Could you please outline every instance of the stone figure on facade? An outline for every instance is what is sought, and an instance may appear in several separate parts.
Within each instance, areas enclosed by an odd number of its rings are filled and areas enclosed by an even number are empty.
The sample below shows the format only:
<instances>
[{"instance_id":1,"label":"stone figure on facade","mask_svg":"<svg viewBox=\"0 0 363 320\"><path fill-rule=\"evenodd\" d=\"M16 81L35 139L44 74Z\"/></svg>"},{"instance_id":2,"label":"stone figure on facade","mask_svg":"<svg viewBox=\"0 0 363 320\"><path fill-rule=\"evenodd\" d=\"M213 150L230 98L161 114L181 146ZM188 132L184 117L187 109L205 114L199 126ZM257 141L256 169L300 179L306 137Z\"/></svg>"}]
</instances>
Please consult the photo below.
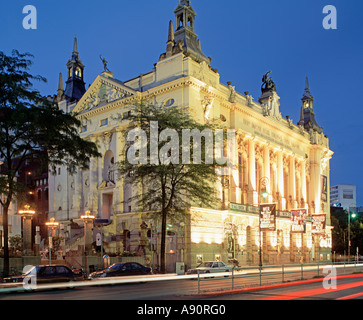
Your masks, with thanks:
<instances>
[{"instance_id":1,"label":"stone figure on facade","mask_svg":"<svg viewBox=\"0 0 363 320\"><path fill-rule=\"evenodd\" d=\"M227 82L229 91L230 91L229 100L228 98L229 102L234 103L236 102L236 92L235 87L234 85L233 87L231 82Z\"/></svg>"},{"instance_id":2,"label":"stone figure on facade","mask_svg":"<svg viewBox=\"0 0 363 320\"><path fill-rule=\"evenodd\" d=\"M204 117L206 122L209 122L210 114L214 101L214 98L206 96L204 100L202 102L203 107L204 111Z\"/></svg>"}]
</instances>

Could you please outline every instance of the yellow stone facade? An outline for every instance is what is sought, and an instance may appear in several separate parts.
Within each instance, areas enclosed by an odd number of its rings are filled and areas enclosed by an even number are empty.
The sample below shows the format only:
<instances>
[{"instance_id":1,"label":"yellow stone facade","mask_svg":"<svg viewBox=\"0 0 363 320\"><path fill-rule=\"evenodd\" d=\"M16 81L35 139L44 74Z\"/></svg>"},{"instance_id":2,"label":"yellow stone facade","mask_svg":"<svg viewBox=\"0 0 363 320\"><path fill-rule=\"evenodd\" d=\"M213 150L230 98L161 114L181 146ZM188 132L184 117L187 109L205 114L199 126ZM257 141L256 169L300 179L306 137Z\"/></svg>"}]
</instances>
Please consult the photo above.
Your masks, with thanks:
<instances>
[{"instance_id":1,"label":"yellow stone facade","mask_svg":"<svg viewBox=\"0 0 363 320\"><path fill-rule=\"evenodd\" d=\"M50 178L50 215L67 225L72 221L81 224L80 216L88 209L99 218L110 219L110 224L103 229L108 252L139 251L142 232L141 225L146 222L147 255L151 257L151 263L157 264L159 240L158 227L149 217L147 213L141 213L134 203L122 201L138 191L137 187L125 185L115 169L115 164L121 159L124 142L120 131L127 125L127 114L133 104L142 101L167 105L176 105L187 109L197 120L221 119L227 128L236 130L236 162L240 165L230 176L221 178L217 186L221 204L220 211L193 207L187 220L170 227L167 243L167 258L170 271L177 261L184 261L188 267L194 267L200 258L205 261L218 259L229 262L236 258L240 265L258 265L259 251L259 230L258 209L260 184L262 180L267 181L265 188L269 195L265 202L277 204L277 231L263 233L262 249L263 263L276 264L330 260L331 238L329 196L329 161L333 153L329 150L329 140L323 133L313 129L308 130L303 123L295 124L279 112L279 97L276 91L263 93L257 103L248 93L240 94L230 83L223 84L217 71L210 66L210 60L201 55L201 46L198 39L197 47L182 41L182 32L194 34L194 18L189 1L180 1L175 13L179 26L175 31L172 22L169 27L169 35L166 53L162 55L151 71L128 81L117 80L108 70L98 76L80 100L73 104L62 98L58 103L63 110L76 112L83 125L81 137L96 142L103 157L91 160L89 170L69 175L65 168L58 168L57 174ZM325 236L311 236L311 218L308 218L306 234L291 234L290 209L307 208L310 214L327 213L327 227ZM181 24L191 18L189 26Z\"/></svg>"}]
</instances>

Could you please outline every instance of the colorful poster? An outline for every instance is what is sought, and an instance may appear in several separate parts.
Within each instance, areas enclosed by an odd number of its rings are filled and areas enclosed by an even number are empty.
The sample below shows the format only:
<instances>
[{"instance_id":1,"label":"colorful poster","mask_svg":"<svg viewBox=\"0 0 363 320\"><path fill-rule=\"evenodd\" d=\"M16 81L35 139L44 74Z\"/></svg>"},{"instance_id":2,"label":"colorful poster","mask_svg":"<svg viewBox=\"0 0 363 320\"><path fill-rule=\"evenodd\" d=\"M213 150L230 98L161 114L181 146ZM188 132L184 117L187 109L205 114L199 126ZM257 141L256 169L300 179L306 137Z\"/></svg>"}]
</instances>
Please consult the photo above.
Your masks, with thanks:
<instances>
[{"instance_id":1,"label":"colorful poster","mask_svg":"<svg viewBox=\"0 0 363 320\"><path fill-rule=\"evenodd\" d=\"M306 225L307 209L293 209L295 210L291 210L291 232L294 233L305 233L306 231Z\"/></svg>"},{"instance_id":2,"label":"colorful poster","mask_svg":"<svg viewBox=\"0 0 363 320\"><path fill-rule=\"evenodd\" d=\"M260 207L260 225L261 231L276 231L276 204L261 204Z\"/></svg>"},{"instance_id":3,"label":"colorful poster","mask_svg":"<svg viewBox=\"0 0 363 320\"><path fill-rule=\"evenodd\" d=\"M326 214L313 214L312 217L312 234L318 235L321 234L325 234L326 222Z\"/></svg>"}]
</instances>

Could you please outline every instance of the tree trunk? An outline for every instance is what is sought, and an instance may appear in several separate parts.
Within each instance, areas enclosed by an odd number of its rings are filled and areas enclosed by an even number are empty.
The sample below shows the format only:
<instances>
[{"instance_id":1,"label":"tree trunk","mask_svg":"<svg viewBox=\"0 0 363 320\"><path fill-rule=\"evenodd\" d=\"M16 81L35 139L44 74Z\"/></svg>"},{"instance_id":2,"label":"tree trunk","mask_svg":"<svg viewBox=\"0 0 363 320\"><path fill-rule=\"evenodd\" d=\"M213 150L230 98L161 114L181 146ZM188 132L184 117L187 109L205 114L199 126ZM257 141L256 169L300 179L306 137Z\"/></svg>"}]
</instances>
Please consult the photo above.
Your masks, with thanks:
<instances>
[{"instance_id":1,"label":"tree trunk","mask_svg":"<svg viewBox=\"0 0 363 320\"><path fill-rule=\"evenodd\" d=\"M3 272L3 276L4 278L9 276L9 268L10 270L9 258L8 235L8 213L9 205L10 204L6 203L3 208L4 208L3 213L3 224L4 244L4 257Z\"/></svg>"},{"instance_id":2,"label":"tree trunk","mask_svg":"<svg viewBox=\"0 0 363 320\"><path fill-rule=\"evenodd\" d=\"M161 264L160 268L160 272L163 274L167 273L166 272L166 262L165 258L166 244L166 221L167 213L165 209L163 207L162 212L162 219L161 234L162 232L161 239L160 260L160 264Z\"/></svg>"}]
</instances>

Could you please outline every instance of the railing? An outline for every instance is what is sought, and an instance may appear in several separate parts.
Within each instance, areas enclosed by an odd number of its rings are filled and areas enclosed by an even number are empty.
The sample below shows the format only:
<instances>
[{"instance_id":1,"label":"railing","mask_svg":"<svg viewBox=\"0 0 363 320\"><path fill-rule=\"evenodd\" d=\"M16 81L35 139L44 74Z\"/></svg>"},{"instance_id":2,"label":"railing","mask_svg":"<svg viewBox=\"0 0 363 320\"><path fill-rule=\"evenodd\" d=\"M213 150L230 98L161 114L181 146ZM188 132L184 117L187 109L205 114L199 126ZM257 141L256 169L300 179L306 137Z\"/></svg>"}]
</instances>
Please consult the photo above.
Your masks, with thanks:
<instances>
[{"instance_id":1,"label":"railing","mask_svg":"<svg viewBox=\"0 0 363 320\"><path fill-rule=\"evenodd\" d=\"M261 267L257 266L253 267L233 268L232 272L216 273L200 273L198 269L198 293L201 293L202 289L202 283L209 284L204 286L204 291L213 290L225 290L250 287L255 286L261 286L276 283L284 283L290 281L304 280L328 276L323 272L327 270L329 274L334 267L337 274L345 274L348 272L363 272L363 263L353 262L355 263L342 262L336 263L327 262L325 263L282 265L267 266ZM230 279L231 281L230 287L226 288L222 288L211 285L213 281L227 280Z\"/></svg>"}]
</instances>

